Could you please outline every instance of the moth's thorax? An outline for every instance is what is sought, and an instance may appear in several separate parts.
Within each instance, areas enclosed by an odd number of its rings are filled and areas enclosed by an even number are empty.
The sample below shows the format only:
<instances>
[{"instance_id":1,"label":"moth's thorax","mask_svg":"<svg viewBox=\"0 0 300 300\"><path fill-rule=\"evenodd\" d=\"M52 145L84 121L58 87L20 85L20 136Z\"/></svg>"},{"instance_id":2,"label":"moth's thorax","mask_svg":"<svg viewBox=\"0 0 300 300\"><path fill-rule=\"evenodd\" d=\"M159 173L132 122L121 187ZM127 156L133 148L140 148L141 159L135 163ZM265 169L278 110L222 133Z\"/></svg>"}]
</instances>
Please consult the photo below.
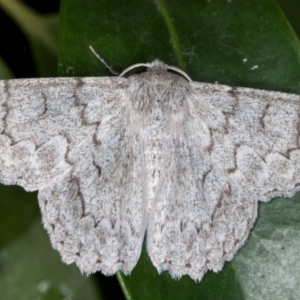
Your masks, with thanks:
<instances>
[{"instance_id":1,"label":"moth's thorax","mask_svg":"<svg viewBox=\"0 0 300 300\"><path fill-rule=\"evenodd\" d=\"M128 98L129 99L127 103L128 107L126 118L126 122L127 126L136 132L140 130L141 126L147 126L148 123L159 119L164 120L166 126L170 128L174 126L175 123L180 124L183 118L184 102L190 91L190 84L186 79L178 75L168 72L164 67L158 66L151 67L147 72L138 75L134 75L128 78L129 84L127 92Z\"/></svg>"},{"instance_id":2,"label":"moth's thorax","mask_svg":"<svg viewBox=\"0 0 300 300\"><path fill-rule=\"evenodd\" d=\"M128 78L129 82L129 92L131 96L131 103L134 108L142 112L147 112L151 111L156 103L159 103L166 112L179 109L183 106L183 101L187 94L189 89L189 82L180 76L169 72L159 67L152 67L146 72L139 75L134 75Z\"/></svg>"}]
</instances>

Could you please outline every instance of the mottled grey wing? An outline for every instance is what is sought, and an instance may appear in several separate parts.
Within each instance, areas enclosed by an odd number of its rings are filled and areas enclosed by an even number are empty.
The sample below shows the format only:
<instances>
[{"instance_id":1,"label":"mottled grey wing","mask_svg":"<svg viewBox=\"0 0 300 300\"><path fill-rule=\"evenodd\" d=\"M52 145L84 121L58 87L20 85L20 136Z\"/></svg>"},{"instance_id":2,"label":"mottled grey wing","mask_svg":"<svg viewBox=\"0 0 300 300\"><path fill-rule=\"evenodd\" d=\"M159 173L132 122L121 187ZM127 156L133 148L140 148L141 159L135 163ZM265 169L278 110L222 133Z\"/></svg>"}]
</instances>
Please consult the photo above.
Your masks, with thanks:
<instances>
[{"instance_id":1,"label":"mottled grey wing","mask_svg":"<svg viewBox=\"0 0 300 300\"><path fill-rule=\"evenodd\" d=\"M51 183L58 176L71 169L73 164L85 154L93 144L94 135L102 120L110 113L120 111L121 102L124 84L126 84L123 78L104 78L100 79L94 78L83 79L77 78L55 78L50 79L29 79L1 81L0 86L0 181L9 184L18 184L29 190L36 190Z\"/></svg>"},{"instance_id":2,"label":"mottled grey wing","mask_svg":"<svg viewBox=\"0 0 300 300\"><path fill-rule=\"evenodd\" d=\"M49 233L53 246L59 250L64 260L69 263L75 261L83 272L91 273L100 270L109 275L120 269L129 272L135 265L139 257L145 229L145 216L139 171L140 165L137 143L125 135L124 115L126 98L124 90L127 86L127 79L117 77L109 78L69 78L13 80L0 82L0 181L9 184L18 184L29 190L39 190L39 202L42 212L44 224Z\"/></svg>"},{"instance_id":3,"label":"mottled grey wing","mask_svg":"<svg viewBox=\"0 0 300 300\"><path fill-rule=\"evenodd\" d=\"M152 210L147 234L149 255L154 264L160 271L168 269L173 277L180 277L186 274L199 281L207 270L219 271L226 260L231 260L236 252L245 241L257 215L257 200L266 201L275 196L290 196L299 190L300 174L300 157L298 148L299 96L216 85L191 82L191 95L186 99L185 122L180 131L169 142L170 151L161 188Z\"/></svg>"},{"instance_id":4,"label":"mottled grey wing","mask_svg":"<svg viewBox=\"0 0 300 300\"><path fill-rule=\"evenodd\" d=\"M232 88L227 86L208 84L192 83L194 95L193 102L197 115L206 123L209 131L209 149L211 160L221 168L230 179L236 180L244 194L253 199L267 201L276 196L291 196L300 190L300 161L299 136L300 114L300 96L291 94L245 88Z\"/></svg>"},{"instance_id":5,"label":"mottled grey wing","mask_svg":"<svg viewBox=\"0 0 300 300\"><path fill-rule=\"evenodd\" d=\"M146 211L146 204L143 200L141 169L140 151L138 147L132 147L134 140L124 135L125 131L115 132L110 132L111 136L107 135L106 139L102 140L103 144L99 145L89 158L76 164L71 172L58 180L51 186L41 189L39 193L39 201L43 215L43 222L49 233L53 247L59 250L64 261L68 263L76 262L82 272L91 273L101 270L105 275L112 275L118 270L122 270L126 273L130 272L136 264L141 252L142 243L144 238L147 218ZM112 143L107 142L111 137Z\"/></svg>"}]
</instances>

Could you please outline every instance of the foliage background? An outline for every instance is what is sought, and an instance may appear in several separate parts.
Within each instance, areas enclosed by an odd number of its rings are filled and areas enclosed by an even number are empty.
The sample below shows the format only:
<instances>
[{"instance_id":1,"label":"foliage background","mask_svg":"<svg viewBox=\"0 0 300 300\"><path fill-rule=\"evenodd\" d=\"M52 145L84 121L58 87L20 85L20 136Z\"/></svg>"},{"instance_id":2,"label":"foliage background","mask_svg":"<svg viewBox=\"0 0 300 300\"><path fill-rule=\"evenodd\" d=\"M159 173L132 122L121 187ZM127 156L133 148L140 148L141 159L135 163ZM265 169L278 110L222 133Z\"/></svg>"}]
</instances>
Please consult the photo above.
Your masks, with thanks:
<instances>
[{"instance_id":1,"label":"foliage background","mask_svg":"<svg viewBox=\"0 0 300 300\"><path fill-rule=\"evenodd\" d=\"M186 69L190 76L195 80L292 92L300 94L300 49L298 39L273 0L246 1L242 0L180 1L157 1L157 6L153 5L154 1L120 1L66 0L62 2L59 51L57 42L58 31L57 14L60 1L21 1L46 15L38 15L28 8L22 10L19 6L8 9L13 0L0 0L1 38L0 53L3 60L0 64L0 78L19 77L55 76L57 71L57 56L59 52L59 75L80 76L107 75L107 71L89 52L87 45L92 44L103 57L117 69L121 70L135 62L148 61L158 57L166 62ZM259 217L248 241L231 263L227 263L220 274L208 272L203 281L197 284L187 278L177 281L172 280L167 272L159 276L144 251L138 265L129 278L118 273L119 280L128 299L296 299L299 294L299 256L298 251L300 244L300 197L296 196L290 200L277 199L259 206ZM1 299L122 299L123 295L116 277L106 277L99 274L88 277L81 276L77 268L61 263L58 253L51 248L49 240L40 223L39 211L36 202L36 193L25 193L21 188L0 186L0 283ZM300 4L295 0L281 0L280 4L296 31L300 32L298 19ZM175 35L167 21L169 16L176 29ZM250 69L256 65L260 66L256 72ZM244 57L248 59L248 65L243 64Z\"/></svg>"}]
</instances>

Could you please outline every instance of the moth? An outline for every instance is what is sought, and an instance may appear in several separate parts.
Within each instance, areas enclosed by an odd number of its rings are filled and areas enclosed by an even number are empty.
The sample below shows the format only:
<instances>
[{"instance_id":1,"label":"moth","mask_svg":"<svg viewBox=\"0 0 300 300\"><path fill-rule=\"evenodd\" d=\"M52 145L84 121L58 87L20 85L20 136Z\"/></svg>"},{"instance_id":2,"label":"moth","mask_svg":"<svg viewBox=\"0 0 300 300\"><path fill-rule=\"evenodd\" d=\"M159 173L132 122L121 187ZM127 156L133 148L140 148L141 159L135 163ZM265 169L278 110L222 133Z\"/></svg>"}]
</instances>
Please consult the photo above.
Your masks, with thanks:
<instances>
[{"instance_id":1,"label":"moth","mask_svg":"<svg viewBox=\"0 0 300 300\"><path fill-rule=\"evenodd\" d=\"M167 269L174 279L186 275L199 282L207 270L220 271L225 261L231 260L237 251L245 242L256 219L258 200L267 201L276 196L292 197L300 188L299 117L300 111L300 96L291 94L192 81L187 74L179 69L156 60L151 63L134 65L124 71L121 76L109 77L19 79L0 81L0 181L5 184L17 184L29 191L38 190L38 199L42 214L43 223L49 234L53 247L59 251L64 262L77 264L83 273L92 273L98 271L110 276L120 269L126 274L130 273L138 261L145 235L149 257L159 272ZM146 67L147 71L127 78L123 75L130 70L141 66Z\"/></svg>"}]
</instances>

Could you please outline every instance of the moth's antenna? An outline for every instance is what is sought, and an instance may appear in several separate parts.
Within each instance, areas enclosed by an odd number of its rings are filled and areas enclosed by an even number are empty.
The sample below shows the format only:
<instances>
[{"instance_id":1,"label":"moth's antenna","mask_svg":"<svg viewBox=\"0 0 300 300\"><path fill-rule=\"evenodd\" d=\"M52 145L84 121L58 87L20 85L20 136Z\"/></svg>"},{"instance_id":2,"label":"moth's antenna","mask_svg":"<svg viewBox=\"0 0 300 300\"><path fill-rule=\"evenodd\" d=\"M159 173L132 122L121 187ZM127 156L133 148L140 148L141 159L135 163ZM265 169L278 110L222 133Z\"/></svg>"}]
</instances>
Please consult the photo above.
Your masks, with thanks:
<instances>
[{"instance_id":1,"label":"moth's antenna","mask_svg":"<svg viewBox=\"0 0 300 300\"><path fill-rule=\"evenodd\" d=\"M131 70L138 67L148 67L149 69L150 65L151 64L145 63L137 63L139 64L135 64L125 69L119 76L120 77L124 76L124 74L125 74Z\"/></svg>"},{"instance_id":2,"label":"moth's antenna","mask_svg":"<svg viewBox=\"0 0 300 300\"><path fill-rule=\"evenodd\" d=\"M140 67L145 67L150 68L154 66L156 61L155 61L151 63L141 63L135 64L129 67L122 72L119 76L121 77L126 73L135 68ZM180 69L179 68L167 65L164 64L159 61L158 61L159 63L165 66L167 70L171 70L174 71L179 74L186 78L187 80L191 82L192 80L185 72Z\"/></svg>"},{"instance_id":3,"label":"moth's antenna","mask_svg":"<svg viewBox=\"0 0 300 300\"><path fill-rule=\"evenodd\" d=\"M119 72L115 71L112 67L108 65L104 59L100 57L100 55L95 51L91 45L89 45L89 47L92 52L100 61L113 75L118 76L119 74Z\"/></svg>"},{"instance_id":4,"label":"moth's antenna","mask_svg":"<svg viewBox=\"0 0 300 300\"><path fill-rule=\"evenodd\" d=\"M186 73L180 69L179 68L167 65L167 69L170 70L174 71L180 74L184 77L189 81L192 82L192 79L186 74L188 73Z\"/></svg>"}]
</instances>

